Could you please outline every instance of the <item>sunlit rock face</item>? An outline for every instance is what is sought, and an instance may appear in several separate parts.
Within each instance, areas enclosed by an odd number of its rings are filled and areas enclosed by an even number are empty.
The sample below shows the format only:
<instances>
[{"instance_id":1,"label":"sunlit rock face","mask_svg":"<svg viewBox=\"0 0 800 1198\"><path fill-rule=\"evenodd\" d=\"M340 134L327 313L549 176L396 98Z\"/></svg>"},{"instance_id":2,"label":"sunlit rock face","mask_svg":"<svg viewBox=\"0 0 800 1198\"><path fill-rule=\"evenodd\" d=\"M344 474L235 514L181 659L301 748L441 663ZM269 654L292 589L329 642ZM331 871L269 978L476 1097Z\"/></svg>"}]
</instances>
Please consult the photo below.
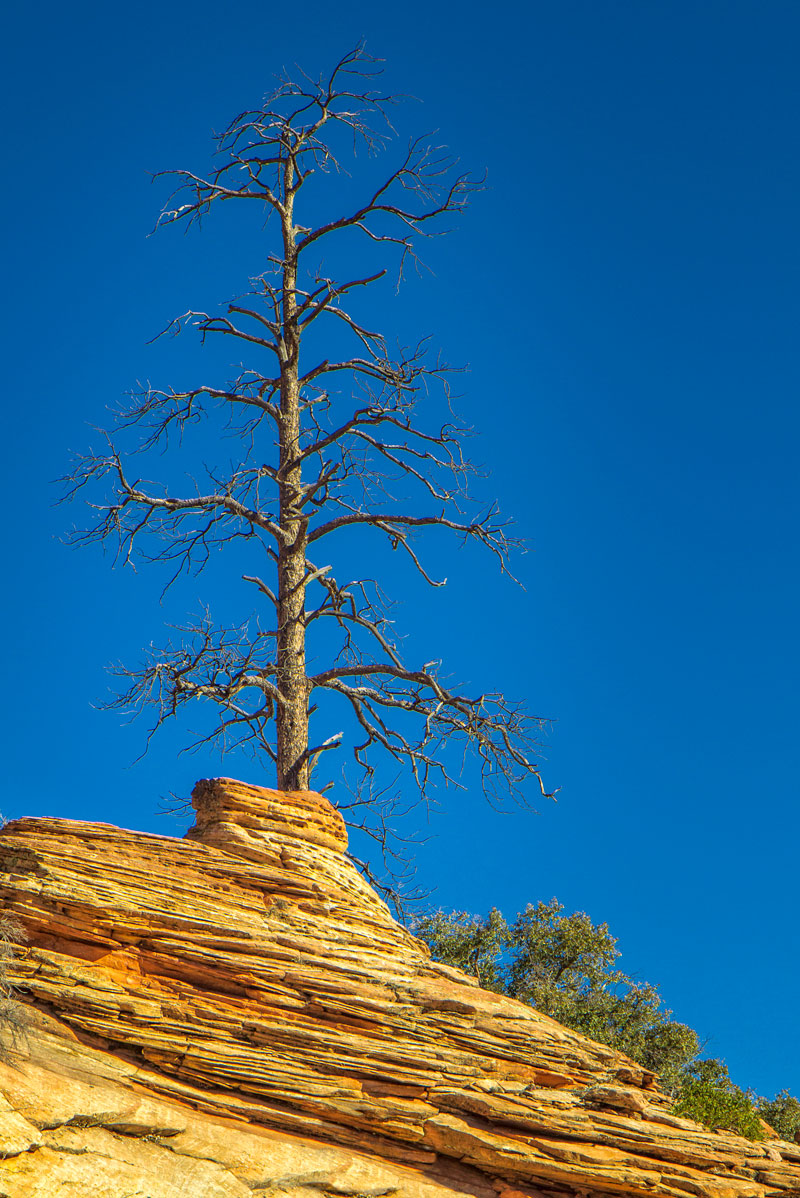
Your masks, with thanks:
<instances>
[{"instance_id":1,"label":"sunlit rock face","mask_svg":"<svg viewBox=\"0 0 800 1198\"><path fill-rule=\"evenodd\" d=\"M33 1019L29 1030L0 1063L0 1197L74 1195L78 1198L238 1198L268 1191L301 1198L474 1195L478 1198L597 1198L612 1195L736 1198L800 1195L800 1147L777 1141L750 1143L673 1116L651 1073L519 1003L482 990L465 974L432 962L425 947L396 923L347 857L345 824L324 797L308 792L282 793L217 778L195 787L196 824L182 840L67 820L21 819L0 830L0 901L24 923L30 940L12 968Z\"/></svg>"}]
</instances>

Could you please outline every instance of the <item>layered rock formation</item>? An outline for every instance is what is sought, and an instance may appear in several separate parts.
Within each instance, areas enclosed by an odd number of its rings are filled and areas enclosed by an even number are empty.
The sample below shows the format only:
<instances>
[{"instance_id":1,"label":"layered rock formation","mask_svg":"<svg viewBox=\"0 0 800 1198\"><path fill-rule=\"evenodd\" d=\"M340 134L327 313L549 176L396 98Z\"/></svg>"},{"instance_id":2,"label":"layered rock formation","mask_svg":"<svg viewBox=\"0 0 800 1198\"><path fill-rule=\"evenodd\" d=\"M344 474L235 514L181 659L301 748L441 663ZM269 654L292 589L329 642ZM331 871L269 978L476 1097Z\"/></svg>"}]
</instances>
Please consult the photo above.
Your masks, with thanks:
<instances>
[{"instance_id":1,"label":"layered rock formation","mask_svg":"<svg viewBox=\"0 0 800 1198\"><path fill-rule=\"evenodd\" d=\"M328 1196L434 1198L463 1194L483 1198L608 1198L612 1195L736 1198L800 1195L800 1147L777 1141L752 1143L673 1116L651 1073L515 1001L481 990L463 973L432 962L425 947L400 927L348 859L343 821L325 799L310 793L282 794L219 778L195 788L196 825L182 841L108 826L49 819L21 819L0 830L0 902L23 922L30 939L12 968L32 1014L31 1028L0 1065L0 1198L75 1194L81 1198L237 1198L269 1191L304 1198Z\"/></svg>"}]
</instances>

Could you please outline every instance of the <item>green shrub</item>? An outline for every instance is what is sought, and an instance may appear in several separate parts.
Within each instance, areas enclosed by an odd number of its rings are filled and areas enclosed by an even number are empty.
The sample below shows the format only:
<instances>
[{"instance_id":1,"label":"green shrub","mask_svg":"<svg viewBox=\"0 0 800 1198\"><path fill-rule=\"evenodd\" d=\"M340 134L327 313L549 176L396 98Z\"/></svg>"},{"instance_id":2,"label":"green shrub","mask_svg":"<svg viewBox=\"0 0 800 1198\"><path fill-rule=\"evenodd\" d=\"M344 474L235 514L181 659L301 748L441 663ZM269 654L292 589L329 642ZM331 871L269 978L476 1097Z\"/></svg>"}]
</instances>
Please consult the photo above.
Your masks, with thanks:
<instances>
[{"instance_id":1,"label":"green shrub","mask_svg":"<svg viewBox=\"0 0 800 1198\"><path fill-rule=\"evenodd\" d=\"M795 1139L800 1129L800 1101L790 1094L788 1090L781 1090L772 1100L758 1099L758 1113L776 1132L781 1139L791 1141Z\"/></svg>"},{"instance_id":2,"label":"green shrub","mask_svg":"<svg viewBox=\"0 0 800 1198\"><path fill-rule=\"evenodd\" d=\"M676 1113L701 1123L713 1130L725 1130L752 1140L760 1140L765 1138L755 1097L752 1093L743 1090L731 1081L725 1062L714 1059L705 1059L693 1062L686 1070L679 1086L675 1109Z\"/></svg>"},{"instance_id":3,"label":"green shrub","mask_svg":"<svg viewBox=\"0 0 800 1198\"><path fill-rule=\"evenodd\" d=\"M800 1102L784 1090L770 1102L734 1085L723 1062L714 1059L696 1060L701 1046L693 1029L670 1018L671 1012L663 1007L657 987L634 980L615 967L621 952L606 923L595 925L583 911L567 915L563 905L554 900L530 905L510 925L496 908L485 919L462 912L437 911L417 918L412 930L429 944L433 958L473 974L481 986L517 998L591 1038L619 1050L659 1076L661 1088L674 1099L676 1112L714 1129L727 1130L754 1140L765 1139L762 1118L784 1139L791 1140L800 1127Z\"/></svg>"},{"instance_id":4,"label":"green shrub","mask_svg":"<svg viewBox=\"0 0 800 1198\"><path fill-rule=\"evenodd\" d=\"M436 911L416 919L413 932L427 942L435 959L460 968L476 977L482 987L512 996L595 1040L620 1050L660 1076L665 1090L673 1091L684 1068L699 1052L699 1042L691 1027L672 1021L655 987L635 981L614 967L620 954L616 940L606 924L595 925L583 911L566 915L564 906L555 899L528 905L510 926L496 908L485 919L459 912Z\"/></svg>"},{"instance_id":5,"label":"green shrub","mask_svg":"<svg viewBox=\"0 0 800 1198\"><path fill-rule=\"evenodd\" d=\"M419 917L412 924L413 933L427 943L435 960L458 968L475 977L481 987L503 993L506 989L502 973L502 958L509 945L509 927L498 909L492 909L487 917L483 918L459 911L433 911Z\"/></svg>"}]
</instances>

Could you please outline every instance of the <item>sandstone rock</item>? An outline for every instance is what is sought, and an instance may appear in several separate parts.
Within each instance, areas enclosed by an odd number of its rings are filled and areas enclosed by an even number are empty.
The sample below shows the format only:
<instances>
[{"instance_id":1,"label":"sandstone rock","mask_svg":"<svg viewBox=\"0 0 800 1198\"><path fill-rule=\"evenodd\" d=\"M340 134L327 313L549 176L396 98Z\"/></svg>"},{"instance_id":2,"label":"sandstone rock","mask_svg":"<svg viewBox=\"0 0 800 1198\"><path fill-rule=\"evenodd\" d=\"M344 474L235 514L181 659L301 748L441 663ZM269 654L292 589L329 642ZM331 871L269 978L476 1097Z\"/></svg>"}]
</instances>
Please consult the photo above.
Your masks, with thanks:
<instances>
[{"instance_id":1,"label":"sandstone rock","mask_svg":"<svg viewBox=\"0 0 800 1198\"><path fill-rule=\"evenodd\" d=\"M776 1140L752 1143L673 1116L651 1073L522 1004L479 989L473 979L431 961L427 949L398 925L346 856L345 825L326 799L308 792L284 794L218 778L197 784L195 826L183 840L64 820L21 819L0 830L0 902L24 923L29 939L12 968L34 1018L27 1036L0 1065L0 1195L16 1198L74 1193L84 1198L232 1198L270 1191L298 1198L473 1195L477 1198L597 1198L614 1195L716 1198L783 1198L800 1195L800 1148Z\"/></svg>"}]
</instances>

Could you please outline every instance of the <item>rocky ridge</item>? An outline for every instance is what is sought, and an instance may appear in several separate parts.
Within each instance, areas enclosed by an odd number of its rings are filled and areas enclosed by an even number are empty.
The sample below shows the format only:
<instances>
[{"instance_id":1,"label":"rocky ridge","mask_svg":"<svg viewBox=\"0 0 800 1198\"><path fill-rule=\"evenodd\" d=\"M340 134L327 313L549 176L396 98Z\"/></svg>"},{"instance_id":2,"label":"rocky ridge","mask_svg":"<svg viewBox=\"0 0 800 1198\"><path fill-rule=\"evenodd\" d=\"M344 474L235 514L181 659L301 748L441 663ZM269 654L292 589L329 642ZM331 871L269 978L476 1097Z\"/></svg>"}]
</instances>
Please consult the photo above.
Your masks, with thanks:
<instances>
[{"instance_id":1,"label":"rocky ridge","mask_svg":"<svg viewBox=\"0 0 800 1198\"><path fill-rule=\"evenodd\" d=\"M426 947L398 925L346 856L347 837L341 817L324 798L309 792L280 793L217 778L195 787L196 824L183 840L58 819L22 818L0 830L0 900L25 926L29 939L12 968L32 1017L29 1033L0 1060L0 1198L77 1194L84 1198L238 1198L267 1191L302 1198L329 1196L431 1198L468 1194L480 1198L608 1198L613 1195L715 1198L788 1198L800 1195L800 1146L774 1140L752 1143L673 1116L652 1075L620 1054L587 1039L520 1003L482 990L463 973L431 961Z\"/></svg>"}]
</instances>

